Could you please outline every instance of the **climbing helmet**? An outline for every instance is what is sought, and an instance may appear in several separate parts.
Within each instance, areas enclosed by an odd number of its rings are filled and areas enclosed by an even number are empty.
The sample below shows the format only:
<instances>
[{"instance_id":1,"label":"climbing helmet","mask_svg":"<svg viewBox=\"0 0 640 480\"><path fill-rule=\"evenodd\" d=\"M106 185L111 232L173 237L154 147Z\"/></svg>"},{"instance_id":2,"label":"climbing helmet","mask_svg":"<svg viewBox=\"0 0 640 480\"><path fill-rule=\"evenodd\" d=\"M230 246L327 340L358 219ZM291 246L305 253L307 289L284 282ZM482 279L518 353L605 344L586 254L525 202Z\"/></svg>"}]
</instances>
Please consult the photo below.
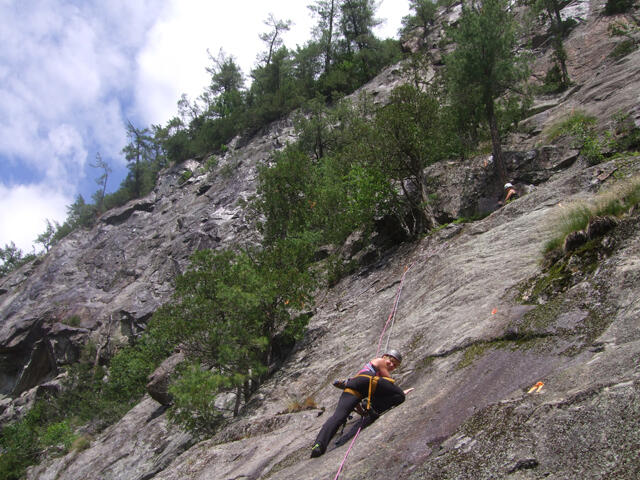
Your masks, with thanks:
<instances>
[{"instance_id":1,"label":"climbing helmet","mask_svg":"<svg viewBox=\"0 0 640 480\"><path fill-rule=\"evenodd\" d=\"M386 352L384 355L390 356L394 358L400 363L402 362L402 356L399 351L394 349L391 349L387 351Z\"/></svg>"}]
</instances>

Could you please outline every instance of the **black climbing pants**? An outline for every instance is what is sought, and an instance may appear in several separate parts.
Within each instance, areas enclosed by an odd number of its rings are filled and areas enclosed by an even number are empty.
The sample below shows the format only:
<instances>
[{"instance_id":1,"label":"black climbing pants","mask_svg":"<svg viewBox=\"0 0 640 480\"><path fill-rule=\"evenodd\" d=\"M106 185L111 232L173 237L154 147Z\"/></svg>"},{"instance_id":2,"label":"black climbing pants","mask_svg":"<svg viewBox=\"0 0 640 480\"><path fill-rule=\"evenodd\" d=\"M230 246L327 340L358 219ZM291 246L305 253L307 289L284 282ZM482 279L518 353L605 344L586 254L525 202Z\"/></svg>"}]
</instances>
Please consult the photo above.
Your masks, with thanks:
<instances>
[{"instance_id":1,"label":"black climbing pants","mask_svg":"<svg viewBox=\"0 0 640 480\"><path fill-rule=\"evenodd\" d=\"M381 377L378 381L377 386L371 400L371 406L373 410L369 410L369 415L363 420L362 427L364 428L372 423L385 411L404 402L405 398L404 392L392 382ZM318 435L315 443L319 443L324 453L331 439L335 434L338 429L346 420L348 416L360 401L360 399L351 393L343 392L339 400L334 414L325 422ZM364 376L358 376L348 380L346 384L347 388L359 392L365 400L369 391L369 378Z\"/></svg>"}]
</instances>

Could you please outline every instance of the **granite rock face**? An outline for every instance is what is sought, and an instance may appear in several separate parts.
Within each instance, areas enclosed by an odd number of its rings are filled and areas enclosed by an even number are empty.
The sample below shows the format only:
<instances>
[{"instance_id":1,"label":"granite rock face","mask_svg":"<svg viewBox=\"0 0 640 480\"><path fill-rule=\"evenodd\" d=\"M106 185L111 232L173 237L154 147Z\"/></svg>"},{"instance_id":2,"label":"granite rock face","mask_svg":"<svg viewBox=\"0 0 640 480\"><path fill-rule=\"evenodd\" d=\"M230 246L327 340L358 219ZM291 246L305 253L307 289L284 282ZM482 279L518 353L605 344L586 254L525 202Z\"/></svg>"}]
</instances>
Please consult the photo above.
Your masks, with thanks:
<instances>
[{"instance_id":1,"label":"granite rock face","mask_svg":"<svg viewBox=\"0 0 640 480\"><path fill-rule=\"evenodd\" d=\"M634 420L640 407L638 357L640 353L640 260L639 215L628 216L610 233L616 247L601 251L596 270L575 260L565 282L546 295L547 274L540 270L540 251L549 234L548 223L563 202L583 198L598 168L579 162L537 187L534 191L475 223L450 226L419 242L401 247L392 255L344 280L318 298L317 311L304 338L281 369L262 386L243 415L213 437L181 452L170 450L174 458L149 478L141 475L156 465L143 452L159 439L122 435L133 452L126 455L109 441L114 432L131 432L136 410L94 441L90 450L34 468L28 478L127 478L184 479L273 478L277 479L328 478L335 473L347 447L332 448L320 459L308 459L309 446L339 398L331 380L353 375L367 359L373 357L404 271L408 267L394 324L390 331L390 346L403 352L405 360L396 378L403 388L415 387L403 405L391 411L361 433L349 457L344 476L351 479L386 478L633 478L640 465L637 454L640 438ZM320 408L285 414L288 402L311 395ZM181 433L174 427L167 427L163 439L173 445ZM128 478L115 471L127 464ZM640 171L640 158L635 157L635 171Z\"/></svg>"},{"instance_id":2,"label":"granite rock face","mask_svg":"<svg viewBox=\"0 0 640 480\"><path fill-rule=\"evenodd\" d=\"M640 157L630 156L591 167L565 139L549 145L545 129L578 108L596 116L602 127L621 109L637 120L640 85L640 50L616 62L608 56L616 42L607 33L607 25L617 19L601 16L604 0L568 4L567 9L580 20L567 40L570 75L576 86L563 94L541 97L521 131L504 141L510 177L523 193L518 199L497 210L503 186L495 183L491 156L434 166L429 175L437 186L436 216L442 223L479 214L487 216L474 222L446 225L431 235L372 256L353 274L319 295L307 332L280 369L262 385L242 414L209 439L198 443L167 421L164 406L147 397L123 419L92 440L90 448L30 468L28 479L292 479L333 478L347 448L333 446L321 458L309 459L309 447L339 398L331 381L352 375L385 344L402 351L405 361L395 377L403 388L415 387L404 404L386 414L357 437L341 479L636 478L640 467L640 429L636 428L640 405L640 242L638 210L591 238L590 249L569 250L555 271L543 270L540 250L551 235L550 223L570 202L587 200L619 179L640 173ZM195 249L258 241L238 202L255 192L255 167L294 136L289 122L282 122L244 145L236 144L211 174L202 172L199 162L190 161L166 171L153 194L105 215L94 230L72 234L38 264L31 264L0 282L0 343L2 392L26 397L36 386L56 375L59 366L74 359L86 338L93 337L106 353L118 343L139 335L152 312L170 297L172 279L184 269ZM393 66L366 87L382 102L402 70ZM541 75L548 69L551 53L541 40L534 71ZM286 414L288 403L311 396L319 408ZM380 338L407 268L394 325ZM359 255L355 234L349 255ZM185 170L195 172L185 183L179 183ZM444 13L454 23L459 8Z\"/></svg>"},{"instance_id":3,"label":"granite rock face","mask_svg":"<svg viewBox=\"0 0 640 480\"><path fill-rule=\"evenodd\" d=\"M173 401L172 397L168 390L171 383L172 378L177 366L185 360L185 355L181 352L177 352L162 362L148 378L149 382L146 386L146 390L152 398L162 405L166 406L170 406Z\"/></svg>"},{"instance_id":4,"label":"granite rock face","mask_svg":"<svg viewBox=\"0 0 640 480\"><path fill-rule=\"evenodd\" d=\"M191 160L164 171L154 191L146 197L104 214L92 230L75 232L55 246L38 264L29 264L0 282L0 362L1 366L0 393L17 395L56 375L59 366L76 361L83 345L90 336L102 349L102 354L108 355L120 344L140 334L153 312L171 297L173 280L188 265L190 255L199 249L259 241L258 235L251 227L240 204L255 192L255 166L266 161L274 150L281 148L292 138L292 126L287 121L273 124L270 131L238 149L232 147L208 173L199 162ZM186 182L181 182L185 171L193 172Z\"/></svg>"},{"instance_id":5,"label":"granite rock face","mask_svg":"<svg viewBox=\"0 0 640 480\"><path fill-rule=\"evenodd\" d=\"M140 480L153 478L193 443L191 436L171 428L161 413L165 410L149 397L146 397L117 424L104 431L97 442L84 451L76 451L64 457L54 459L51 464L38 466L30 469L28 477L43 480L51 480L63 478L107 478L125 480Z\"/></svg>"}]
</instances>

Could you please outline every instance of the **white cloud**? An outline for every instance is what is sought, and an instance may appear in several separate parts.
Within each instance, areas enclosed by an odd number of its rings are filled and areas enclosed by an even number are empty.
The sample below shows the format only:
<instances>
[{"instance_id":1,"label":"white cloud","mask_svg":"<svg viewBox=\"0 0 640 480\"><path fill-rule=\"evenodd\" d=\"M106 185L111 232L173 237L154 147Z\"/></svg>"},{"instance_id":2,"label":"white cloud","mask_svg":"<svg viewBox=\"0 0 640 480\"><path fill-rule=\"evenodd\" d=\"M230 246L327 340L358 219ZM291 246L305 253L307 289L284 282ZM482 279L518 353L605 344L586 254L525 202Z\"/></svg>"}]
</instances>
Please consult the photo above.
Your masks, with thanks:
<instances>
[{"instance_id":1,"label":"white cloud","mask_svg":"<svg viewBox=\"0 0 640 480\"><path fill-rule=\"evenodd\" d=\"M66 217L66 206L72 203L74 199L61 191L53 190L46 184L33 185L23 185L15 187L8 187L0 183L0 198L2 198L2 208L0 208L0 248L12 242L25 253L32 253L32 245L37 236L44 232L46 228L46 220L55 221L62 223Z\"/></svg>"},{"instance_id":2,"label":"white cloud","mask_svg":"<svg viewBox=\"0 0 640 480\"><path fill-rule=\"evenodd\" d=\"M158 2L141 3L149 10L128 6L130 2L74 2L62 0L54 2L42 0L31 2L16 2L6 5L0 4L0 43L4 46L0 53L0 100L0 156L17 156L34 168L48 169L42 154L51 150L51 140L58 137L57 130L61 124L70 125L84 139L87 146L95 140L94 126L104 124L104 106L113 114L114 101L119 104L131 102L131 87L135 69L135 53L145 32L151 25ZM124 121L120 121L120 132L114 132L115 123L111 118L108 122L110 134L96 137L101 142L91 146L98 149L114 149L103 142L123 141ZM59 160L77 168L78 159L74 156L68 157L62 155Z\"/></svg>"},{"instance_id":3,"label":"white cloud","mask_svg":"<svg viewBox=\"0 0 640 480\"><path fill-rule=\"evenodd\" d=\"M56 178L58 185L69 183L73 185L73 181L68 181L70 170L82 171L87 157L87 153L82 136L73 125L66 124L62 124L52 128L49 132L47 139L51 151L48 157L48 161L46 172L46 178Z\"/></svg>"},{"instance_id":4,"label":"white cloud","mask_svg":"<svg viewBox=\"0 0 640 480\"><path fill-rule=\"evenodd\" d=\"M122 0L76 2L71 0L35 0L30 2L0 1L0 140L0 209L1 215L0 246L12 240L24 250L46 226L44 218L61 221L66 218L66 205L71 203L86 180L94 187L92 180L85 173L98 150L108 162L125 164L120 152L126 141L124 111L132 101L132 80L135 74L135 55L147 31L155 20L153 15L161 4L160 0L131 2Z\"/></svg>"}]
</instances>

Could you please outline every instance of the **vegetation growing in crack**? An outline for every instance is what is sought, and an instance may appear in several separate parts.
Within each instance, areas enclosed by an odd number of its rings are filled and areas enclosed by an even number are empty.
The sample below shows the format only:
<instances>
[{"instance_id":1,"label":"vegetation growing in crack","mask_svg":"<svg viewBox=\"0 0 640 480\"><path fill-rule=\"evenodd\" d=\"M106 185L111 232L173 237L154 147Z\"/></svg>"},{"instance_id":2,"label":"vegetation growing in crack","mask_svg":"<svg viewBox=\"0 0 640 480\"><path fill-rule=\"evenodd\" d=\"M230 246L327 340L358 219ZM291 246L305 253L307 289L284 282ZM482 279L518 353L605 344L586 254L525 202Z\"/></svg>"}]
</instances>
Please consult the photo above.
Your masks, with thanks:
<instances>
[{"instance_id":1,"label":"vegetation growing in crack","mask_svg":"<svg viewBox=\"0 0 640 480\"><path fill-rule=\"evenodd\" d=\"M21 479L26 468L46 457L63 455L72 450L81 450L87 447L92 437L122 417L142 396L147 377L154 367L167 354L166 350L154 348L152 344L144 341L135 348L124 348L112 360L108 377L106 368L94 362L95 352L93 344L88 344L82 354L79 362L66 368L67 374L62 383L60 393L56 395L45 395L19 420L4 426L0 434L0 446L2 450L0 457L0 479Z\"/></svg>"},{"instance_id":2,"label":"vegetation growing in crack","mask_svg":"<svg viewBox=\"0 0 640 480\"><path fill-rule=\"evenodd\" d=\"M552 227L554 234L552 238L546 242L543 248L544 255L551 260L558 255L568 235L579 231L583 231L587 228L591 221L599 217L609 216L618 218L623 216L640 203L640 178L636 177L628 181L620 182L615 184L608 190L600 194L590 203L584 202L562 207L561 211L553 221Z\"/></svg>"},{"instance_id":3,"label":"vegetation growing in crack","mask_svg":"<svg viewBox=\"0 0 640 480\"><path fill-rule=\"evenodd\" d=\"M531 331L523 330L516 334L512 332L491 340L474 342L470 346L465 347L461 358L454 368L457 370L462 369L474 363L474 361L484 355L486 351L491 350L504 349L508 348L513 351L524 348L532 348L543 343L547 335L543 333Z\"/></svg>"},{"instance_id":4,"label":"vegetation growing in crack","mask_svg":"<svg viewBox=\"0 0 640 480\"><path fill-rule=\"evenodd\" d=\"M637 215L624 217L611 234L608 241L603 243L602 238L594 238L568 253L555 258L547 258L541 274L522 283L519 288L519 299L524 303L537 306L515 325L510 326L523 334L551 335L566 340L564 355L575 355L590 345L606 330L613 320L615 310L608 300L606 264L602 263L622 241L634 231L637 224ZM573 315L573 320L559 321L564 314Z\"/></svg>"}]
</instances>

